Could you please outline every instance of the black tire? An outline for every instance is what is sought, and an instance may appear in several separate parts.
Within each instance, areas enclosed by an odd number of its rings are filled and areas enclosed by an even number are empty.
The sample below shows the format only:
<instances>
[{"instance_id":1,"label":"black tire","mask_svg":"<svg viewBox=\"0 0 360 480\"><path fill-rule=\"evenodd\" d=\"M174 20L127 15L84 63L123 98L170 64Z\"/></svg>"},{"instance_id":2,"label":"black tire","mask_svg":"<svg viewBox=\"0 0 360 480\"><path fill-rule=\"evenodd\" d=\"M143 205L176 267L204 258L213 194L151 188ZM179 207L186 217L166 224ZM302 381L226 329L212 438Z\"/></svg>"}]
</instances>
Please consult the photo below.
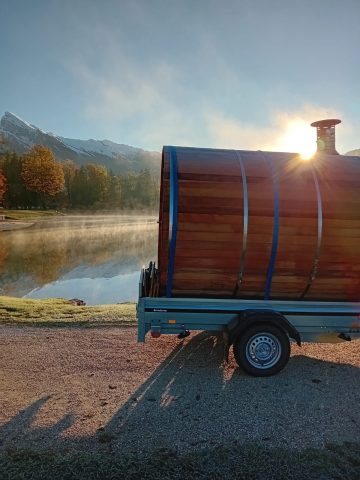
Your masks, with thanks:
<instances>
[{"instance_id":1,"label":"black tire","mask_svg":"<svg viewBox=\"0 0 360 480\"><path fill-rule=\"evenodd\" d=\"M233 348L235 358L239 366L249 374L253 376L262 377L274 375L283 369L286 365L290 356L290 343L287 334L282 330L271 324L259 323L249 327L245 332L241 333L234 343Z\"/></svg>"}]
</instances>

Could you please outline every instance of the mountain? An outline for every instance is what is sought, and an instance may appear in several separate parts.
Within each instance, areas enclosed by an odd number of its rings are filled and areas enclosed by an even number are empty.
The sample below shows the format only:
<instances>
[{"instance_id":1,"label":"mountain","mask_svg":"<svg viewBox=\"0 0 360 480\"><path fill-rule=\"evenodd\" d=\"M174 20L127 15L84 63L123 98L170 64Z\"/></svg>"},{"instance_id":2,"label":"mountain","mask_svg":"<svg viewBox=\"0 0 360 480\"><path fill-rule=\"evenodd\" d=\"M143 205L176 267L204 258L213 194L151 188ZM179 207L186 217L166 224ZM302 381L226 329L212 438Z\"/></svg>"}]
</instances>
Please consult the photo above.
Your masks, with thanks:
<instances>
[{"instance_id":1,"label":"mountain","mask_svg":"<svg viewBox=\"0 0 360 480\"><path fill-rule=\"evenodd\" d=\"M356 150L352 150L346 153L345 155L352 156L360 156L360 149L354 149Z\"/></svg>"},{"instance_id":2,"label":"mountain","mask_svg":"<svg viewBox=\"0 0 360 480\"><path fill-rule=\"evenodd\" d=\"M81 140L61 137L52 133L48 133L33 125L23 120L14 114L6 111L0 121L0 137L4 141L0 146L2 150L12 150L18 153L24 153L36 144L41 144L51 149L58 160L70 159L80 165L91 163L95 163L105 165L115 173L126 173L130 171L139 171L146 168L155 173L160 171L161 155L159 152L149 151L127 145L115 143L109 140Z\"/></svg>"}]
</instances>

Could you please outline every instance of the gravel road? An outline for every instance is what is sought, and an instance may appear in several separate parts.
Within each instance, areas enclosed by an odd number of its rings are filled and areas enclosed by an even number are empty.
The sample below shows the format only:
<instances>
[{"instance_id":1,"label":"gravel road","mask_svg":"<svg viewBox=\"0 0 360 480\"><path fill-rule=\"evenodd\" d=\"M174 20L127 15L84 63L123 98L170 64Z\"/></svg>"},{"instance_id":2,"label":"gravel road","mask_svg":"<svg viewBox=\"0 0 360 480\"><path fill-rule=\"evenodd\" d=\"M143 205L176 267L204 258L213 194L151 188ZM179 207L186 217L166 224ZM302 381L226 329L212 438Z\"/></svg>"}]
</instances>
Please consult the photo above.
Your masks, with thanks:
<instances>
[{"instance_id":1,"label":"gravel road","mask_svg":"<svg viewBox=\"0 0 360 480\"><path fill-rule=\"evenodd\" d=\"M41 451L62 449L96 451L143 451L170 447L181 452L222 444L257 442L263 445L298 449L323 446L328 443L360 440L360 342L336 344L306 344L302 348L292 345L292 356L286 369L276 376L268 378L251 378L238 369L231 353L228 365L222 363L222 340L202 333L194 334L182 341L164 336L156 340L150 339L144 344L136 344L136 328L30 328L0 327L0 449L29 448Z\"/></svg>"}]
</instances>

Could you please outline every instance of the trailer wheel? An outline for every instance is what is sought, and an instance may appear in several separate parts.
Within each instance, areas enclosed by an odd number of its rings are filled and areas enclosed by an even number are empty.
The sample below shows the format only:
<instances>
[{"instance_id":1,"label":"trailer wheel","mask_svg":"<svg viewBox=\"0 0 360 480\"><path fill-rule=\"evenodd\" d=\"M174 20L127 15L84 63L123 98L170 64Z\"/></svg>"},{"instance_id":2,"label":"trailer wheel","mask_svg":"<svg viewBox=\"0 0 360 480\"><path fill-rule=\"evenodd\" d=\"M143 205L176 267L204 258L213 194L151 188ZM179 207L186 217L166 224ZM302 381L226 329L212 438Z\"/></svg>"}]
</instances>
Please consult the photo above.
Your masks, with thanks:
<instances>
[{"instance_id":1,"label":"trailer wheel","mask_svg":"<svg viewBox=\"0 0 360 480\"><path fill-rule=\"evenodd\" d=\"M240 334L233 345L234 355L238 365L251 375L261 377L273 375L277 373L285 367L289 359L290 353L290 344L288 336L280 329L273 325L265 324L262 323L251 326L244 332Z\"/></svg>"}]
</instances>

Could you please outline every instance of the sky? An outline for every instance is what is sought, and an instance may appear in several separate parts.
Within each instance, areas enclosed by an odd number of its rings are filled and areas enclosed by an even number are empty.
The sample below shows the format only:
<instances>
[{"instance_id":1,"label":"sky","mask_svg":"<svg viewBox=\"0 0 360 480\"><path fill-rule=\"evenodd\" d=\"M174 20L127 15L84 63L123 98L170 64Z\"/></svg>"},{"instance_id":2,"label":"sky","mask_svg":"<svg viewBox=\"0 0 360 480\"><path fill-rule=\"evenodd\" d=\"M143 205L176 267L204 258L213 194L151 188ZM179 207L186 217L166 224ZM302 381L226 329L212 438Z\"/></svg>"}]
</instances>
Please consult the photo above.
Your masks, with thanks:
<instances>
[{"instance_id":1,"label":"sky","mask_svg":"<svg viewBox=\"0 0 360 480\"><path fill-rule=\"evenodd\" d=\"M308 123L323 118L341 118L343 123L337 127L337 149L342 153L360 146L360 0L70 0L1 0L0 17L0 114L10 111L38 127L65 137L85 139L105 139L157 151L165 144L228 148L297 151L315 146L315 132Z\"/></svg>"}]
</instances>

